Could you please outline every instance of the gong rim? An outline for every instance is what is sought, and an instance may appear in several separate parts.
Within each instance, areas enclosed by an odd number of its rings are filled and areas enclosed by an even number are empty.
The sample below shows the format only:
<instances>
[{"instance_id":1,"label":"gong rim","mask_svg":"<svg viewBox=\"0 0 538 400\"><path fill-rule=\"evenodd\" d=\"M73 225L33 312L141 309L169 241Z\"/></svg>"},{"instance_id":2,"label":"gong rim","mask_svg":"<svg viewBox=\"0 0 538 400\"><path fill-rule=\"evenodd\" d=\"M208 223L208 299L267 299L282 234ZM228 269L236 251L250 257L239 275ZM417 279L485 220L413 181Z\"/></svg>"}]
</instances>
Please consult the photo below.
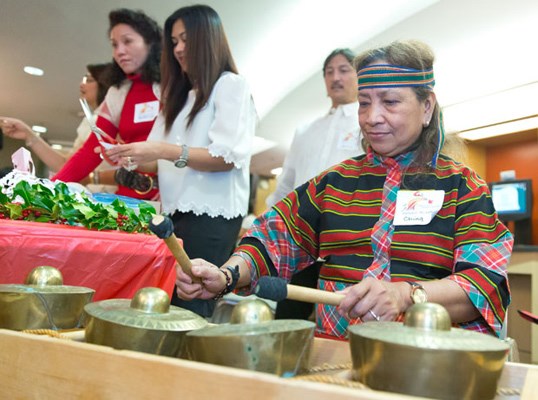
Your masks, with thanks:
<instances>
[{"instance_id":1,"label":"gong rim","mask_svg":"<svg viewBox=\"0 0 538 400\"><path fill-rule=\"evenodd\" d=\"M88 304L84 307L85 312L91 317L115 324L140 329L160 331L171 331L178 332L195 330L205 327L208 323L205 319L190 311L172 305L167 313L148 313L131 307L131 300L127 299L110 299Z\"/></svg>"},{"instance_id":2,"label":"gong rim","mask_svg":"<svg viewBox=\"0 0 538 400\"><path fill-rule=\"evenodd\" d=\"M256 336L268 334L274 334L297 331L316 328L314 322L303 320L273 320L252 324L225 324L209 326L195 331L190 332L186 335L196 337L231 337L240 335L241 336Z\"/></svg>"},{"instance_id":3,"label":"gong rim","mask_svg":"<svg viewBox=\"0 0 538 400\"><path fill-rule=\"evenodd\" d=\"M407 326L399 322L389 322L385 321L377 322L372 321L360 324L348 326L348 330L351 335L355 335L376 341L411 347L418 349L430 349L464 351L504 351L509 349L509 345L496 337L473 331L457 328L452 328L448 331L434 330L422 330Z\"/></svg>"}]
</instances>

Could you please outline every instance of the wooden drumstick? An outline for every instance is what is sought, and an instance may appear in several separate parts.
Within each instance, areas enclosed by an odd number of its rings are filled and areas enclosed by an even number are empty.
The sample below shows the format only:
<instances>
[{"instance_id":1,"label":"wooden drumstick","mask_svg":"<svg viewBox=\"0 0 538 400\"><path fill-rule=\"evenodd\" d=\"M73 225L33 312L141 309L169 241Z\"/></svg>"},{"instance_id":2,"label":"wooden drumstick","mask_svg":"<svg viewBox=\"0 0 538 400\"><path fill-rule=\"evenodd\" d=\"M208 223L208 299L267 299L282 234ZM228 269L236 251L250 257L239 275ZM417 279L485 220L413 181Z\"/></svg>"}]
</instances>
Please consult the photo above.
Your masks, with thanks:
<instances>
[{"instance_id":1,"label":"wooden drumstick","mask_svg":"<svg viewBox=\"0 0 538 400\"><path fill-rule=\"evenodd\" d=\"M167 246L182 269L187 274L192 278L194 282L200 282L199 278L192 275L192 264L188 256L181 245L180 246L177 238L174 233L174 229L172 221L170 218L162 215L157 215L152 218L149 225L149 229L160 238L164 240Z\"/></svg>"},{"instance_id":2,"label":"wooden drumstick","mask_svg":"<svg viewBox=\"0 0 538 400\"><path fill-rule=\"evenodd\" d=\"M278 277L262 276L259 280L254 292L259 297L269 299L278 302L287 299L301 301L311 303L317 303L338 306L345 296L344 295L326 291L288 284L285 279Z\"/></svg>"}]
</instances>

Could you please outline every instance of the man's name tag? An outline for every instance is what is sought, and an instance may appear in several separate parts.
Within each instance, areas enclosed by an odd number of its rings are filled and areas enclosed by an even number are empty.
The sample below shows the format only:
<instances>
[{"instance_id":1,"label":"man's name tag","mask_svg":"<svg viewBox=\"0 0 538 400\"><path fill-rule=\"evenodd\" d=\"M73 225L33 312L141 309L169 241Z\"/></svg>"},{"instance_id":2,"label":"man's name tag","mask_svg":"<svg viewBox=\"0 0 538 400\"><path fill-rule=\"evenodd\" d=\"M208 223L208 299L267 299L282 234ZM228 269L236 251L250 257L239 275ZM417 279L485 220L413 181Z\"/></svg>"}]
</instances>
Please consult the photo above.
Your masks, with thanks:
<instances>
[{"instance_id":1,"label":"man's name tag","mask_svg":"<svg viewBox=\"0 0 538 400\"><path fill-rule=\"evenodd\" d=\"M403 190L398 190L397 197L394 221L394 226L411 225L426 225L430 223L433 218L442 207L445 193L443 190L419 190L415 191Z\"/></svg>"},{"instance_id":2,"label":"man's name tag","mask_svg":"<svg viewBox=\"0 0 538 400\"><path fill-rule=\"evenodd\" d=\"M155 100L150 102L140 103L135 105L134 120L135 123L147 122L152 121L157 117L159 110L159 101Z\"/></svg>"}]
</instances>

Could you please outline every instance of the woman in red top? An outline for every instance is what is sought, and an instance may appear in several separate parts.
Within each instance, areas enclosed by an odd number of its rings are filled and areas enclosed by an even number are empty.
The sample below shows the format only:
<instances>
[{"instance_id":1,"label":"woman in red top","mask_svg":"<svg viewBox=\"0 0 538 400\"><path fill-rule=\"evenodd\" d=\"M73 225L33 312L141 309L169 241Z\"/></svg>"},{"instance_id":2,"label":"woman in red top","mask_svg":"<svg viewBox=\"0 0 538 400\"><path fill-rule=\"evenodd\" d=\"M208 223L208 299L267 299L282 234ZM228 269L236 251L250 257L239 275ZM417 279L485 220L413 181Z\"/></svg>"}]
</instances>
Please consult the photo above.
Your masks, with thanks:
<instances>
[{"instance_id":1,"label":"woman in red top","mask_svg":"<svg viewBox=\"0 0 538 400\"><path fill-rule=\"evenodd\" d=\"M110 75L112 85L108 91L104 101L99 108L96 125L113 138L121 142L127 143L145 141L152 127L159 110L160 92L159 88L160 74L159 65L160 61L162 32L157 23L143 12L126 9L119 9L109 12L109 36L113 51L113 64ZM52 179L67 182L78 182L90 174L102 161L99 153L94 150L100 145L95 135L91 135L82 147ZM121 168L116 171L116 180L119 184L117 194L142 199L154 199L158 194L156 175L136 171L129 171Z\"/></svg>"}]
</instances>

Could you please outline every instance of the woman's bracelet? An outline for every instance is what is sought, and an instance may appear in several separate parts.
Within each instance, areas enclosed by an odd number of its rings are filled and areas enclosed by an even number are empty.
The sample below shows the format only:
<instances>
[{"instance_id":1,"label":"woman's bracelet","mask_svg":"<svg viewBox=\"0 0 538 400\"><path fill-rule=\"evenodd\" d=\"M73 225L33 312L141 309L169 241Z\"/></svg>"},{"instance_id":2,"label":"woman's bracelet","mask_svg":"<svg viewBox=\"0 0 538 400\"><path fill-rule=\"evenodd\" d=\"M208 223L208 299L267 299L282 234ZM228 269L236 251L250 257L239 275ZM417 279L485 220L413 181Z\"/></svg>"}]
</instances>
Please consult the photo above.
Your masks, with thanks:
<instances>
[{"instance_id":1,"label":"woman's bracelet","mask_svg":"<svg viewBox=\"0 0 538 400\"><path fill-rule=\"evenodd\" d=\"M224 270L219 268L219 271L225 275L226 280L226 284L224 288L218 295L214 297L214 300L218 300L235 289L239 279L239 267L237 264L235 267L229 266L224 267L230 272L230 275L225 272Z\"/></svg>"}]
</instances>

